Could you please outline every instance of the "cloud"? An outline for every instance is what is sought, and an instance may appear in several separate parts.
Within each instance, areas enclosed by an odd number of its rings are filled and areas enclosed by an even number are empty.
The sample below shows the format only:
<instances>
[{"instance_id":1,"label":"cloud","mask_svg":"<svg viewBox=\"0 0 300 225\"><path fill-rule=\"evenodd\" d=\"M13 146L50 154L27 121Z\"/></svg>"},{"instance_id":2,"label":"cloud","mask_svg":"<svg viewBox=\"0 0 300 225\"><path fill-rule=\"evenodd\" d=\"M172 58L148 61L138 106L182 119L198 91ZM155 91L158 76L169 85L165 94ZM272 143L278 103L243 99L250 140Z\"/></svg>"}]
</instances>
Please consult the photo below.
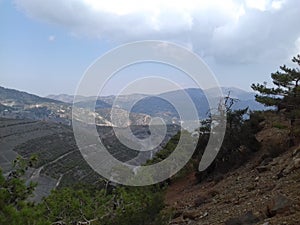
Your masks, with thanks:
<instances>
[{"instance_id":1,"label":"cloud","mask_svg":"<svg viewBox=\"0 0 300 225\"><path fill-rule=\"evenodd\" d=\"M15 0L16 7L31 17L52 24L57 24L68 30L72 35L85 36L121 43L137 40L152 39L175 41L191 47L204 57L212 57L217 61L236 63L251 63L263 60L285 59L295 52L297 41L300 36L300 29L298 24L300 9L298 0L187 0L167 0L163 1L157 0L146 1L138 0L63 0Z\"/></svg>"},{"instance_id":2,"label":"cloud","mask_svg":"<svg viewBox=\"0 0 300 225\"><path fill-rule=\"evenodd\" d=\"M265 60L270 61L282 59L285 57L290 57L290 53L294 52L296 48L295 43L300 36L300 29L299 29L297 16L300 12L300 9L295 1L291 1L283 6L279 9L277 5L275 8L267 9L261 6L261 10L247 9L245 13L237 23L228 24L219 28L215 29L212 44L214 47L211 53L217 57L221 57L222 59L235 60L240 56L240 62L255 62Z\"/></svg>"},{"instance_id":3,"label":"cloud","mask_svg":"<svg viewBox=\"0 0 300 225\"><path fill-rule=\"evenodd\" d=\"M48 38L48 41L51 42L55 41L56 40L56 36L52 35L51 34Z\"/></svg>"}]
</instances>

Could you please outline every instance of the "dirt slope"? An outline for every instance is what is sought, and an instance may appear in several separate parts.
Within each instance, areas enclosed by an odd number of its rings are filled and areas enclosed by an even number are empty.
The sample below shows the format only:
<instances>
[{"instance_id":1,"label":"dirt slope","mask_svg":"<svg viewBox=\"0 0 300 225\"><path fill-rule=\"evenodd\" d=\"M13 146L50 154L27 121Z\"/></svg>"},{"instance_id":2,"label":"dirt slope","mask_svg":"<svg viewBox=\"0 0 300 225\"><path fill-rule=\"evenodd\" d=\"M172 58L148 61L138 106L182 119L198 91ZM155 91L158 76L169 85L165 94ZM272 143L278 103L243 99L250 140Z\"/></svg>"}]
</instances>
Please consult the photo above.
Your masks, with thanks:
<instances>
[{"instance_id":1,"label":"dirt slope","mask_svg":"<svg viewBox=\"0 0 300 225\"><path fill-rule=\"evenodd\" d=\"M259 133L258 137L265 145L261 151L257 152L253 159L240 168L225 175L220 182L208 181L198 184L193 173L170 185L167 191L165 201L167 208L171 208L175 211L173 218L169 224L214 225L224 224L229 225L246 225L250 224L269 225L285 224L290 225L300 225L300 144L290 148L286 147L284 152L276 156L272 153L273 149L267 148L268 144L274 143L275 147L285 142L285 132L279 129L269 128ZM273 150L278 154L277 149Z\"/></svg>"}]
</instances>

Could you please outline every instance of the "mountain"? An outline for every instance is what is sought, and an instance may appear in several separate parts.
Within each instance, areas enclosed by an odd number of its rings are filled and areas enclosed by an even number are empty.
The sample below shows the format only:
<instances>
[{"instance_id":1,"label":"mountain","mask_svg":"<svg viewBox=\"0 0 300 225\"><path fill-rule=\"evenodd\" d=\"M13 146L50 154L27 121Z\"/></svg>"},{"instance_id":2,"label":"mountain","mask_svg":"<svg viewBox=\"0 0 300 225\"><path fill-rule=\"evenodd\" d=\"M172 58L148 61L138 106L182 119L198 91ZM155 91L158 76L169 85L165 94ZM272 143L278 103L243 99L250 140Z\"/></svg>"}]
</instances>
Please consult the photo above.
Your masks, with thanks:
<instances>
[{"instance_id":1,"label":"mountain","mask_svg":"<svg viewBox=\"0 0 300 225\"><path fill-rule=\"evenodd\" d=\"M141 121L148 121L147 116L162 118L167 124L181 124L182 117L180 119L179 112L175 109L182 109L185 115L185 120L194 119L193 112L189 110L191 102L194 105L198 115L198 118L203 119L207 117L209 112L210 107L206 95L217 102L219 102L221 98L218 94L219 92L217 88L214 88L203 90L196 88L189 88L182 90L178 90L167 92L157 95L153 95L135 94L115 96L114 95L108 96L101 96L97 98L96 107L97 112L101 117L110 122L110 117L111 115L108 109L112 107L119 109L119 117L124 118L129 110L136 125L141 125ZM238 88L232 87L220 87L224 97L229 95L229 96L237 100L232 107L233 110L243 109L248 107L251 110L262 110L266 109L263 105L255 101L255 92L248 92ZM77 103L82 107L88 108L93 107L93 103L92 99L96 97L84 97L84 101ZM118 125L122 124L125 126L127 123L122 122L120 118ZM69 100L73 98L72 96L68 96ZM192 102L187 101L188 96ZM55 99L61 99L57 95ZM99 124L104 124L100 120Z\"/></svg>"},{"instance_id":2,"label":"mountain","mask_svg":"<svg viewBox=\"0 0 300 225\"><path fill-rule=\"evenodd\" d=\"M45 97L48 98L60 101L67 103L72 103L74 98L74 96L72 95L64 94L61 94L57 95L49 95ZM85 98L84 96L78 96L78 98L80 98L82 100L86 99Z\"/></svg>"},{"instance_id":3,"label":"mountain","mask_svg":"<svg viewBox=\"0 0 300 225\"><path fill-rule=\"evenodd\" d=\"M151 115L153 117L158 117L162 118L169 123L173 123L180 120L180 112L176 109L184 111L185 119L189 119L194 118L190 111L185 109L189 109L191 103L193 104L197 111L199 119L205 118L209 107L208 103L202 90L200 89L186 89L184 90L179 90L168 92L155 96L149 96L139 101L133 106L132 111L136 113L143 113ZM191 99L192 102L187 101L187 99Z\"/></svg>"},{"instance_id":4,"label":"mountain","mask_svg":"<svg viewBox=\"0 0 300 225\"><path fill-rule=\"evenodd\" d=\"M35 95L20 91L12 89L6 88L0 86L0 102L2 105L14 107L23 107L26 105L38 104L43 103L63 103L61 102L53 99L40 97Z\"/></svg>"},{"instance_id":5,"label":"mountain","mask_svg":"<svg viewBox=\"0 0 300 225\"><path fill-rule=\"evenodd\" d=\"M92 100L86 100L75 103L77 107L88 108L103 109L108 108L112 108L112 105L109 104L101 100L97 99L96 101Z\"/></svg>"},{"instance_id":6,"label":"mountain","mask_svg":"<svg viewBox=\"0 0 300 225\"><path fill-rule=\"evenodd\" d=\"M48 98L39 97L39 96L16 90L2 87L0 87L0 103L2 107L0 107L0 117L9 118L13 118L39 120L51 121L57 123L70 124L71 116L71 107L69 104L56 100Z\"/></svg>"},{"instance_id":7,"label":"mountain","mask_svg":"<svg viewBox=\"0 0 300 225\"><path fill-rule=\"evenodd\" d=\"M234 87L222 87L220 88L223 94L223 95L227 96L229 95L230 97L238 99L242 101L243 100L248 100L250 99L254 100L255 98L255 94L254 92L250 92ZM217 88L209 88L211 89L206 89L205 92L209 95L216 95L216 94L218 90Z\"/></svg>"},{"instance_id":8,"label":"mountain","mask_svg":"<svg viewBox=\"0 0 300 225\"><path fill-rule=\"evenodd\" d=\"M45 98L16 90L0 87L0 117L14 119L26 119L48 121L65 124L66 125L71 125L72 117L72 104L53 99ZM110 112L112 109L112 105L108 103L110 98L105 98L106 102L97 98L95 110L96 108L95 119L97 124L103 126L115 126L120 125L124 126L135 125L146 125L151 120L147 119L149 115L134 113L130 113L130 122L114 124L111 123ZM95 102L91 101L96 97L82 97L82 101L76 103L76 105L83 114L87 115L89 113L89 108L94 107ZM115 110L114 112L119 119L124 117L129 113L125 110L120 108L119 110ZM59 95L69 99L73 99L73 96L65 95ZM129 99L126 96L125 99Z\"/></svg>"},{"instance_id":9,"label":"mountain","mask_svg":"<svg viewBox=\"0 0 300 225\"><path fill-rule=\"evenodd\" d=\"M149 95L141 94L131 94L129 95L122 95L118 96L117 101L118 99L118 104L114 107L122 108L128 110L128 105L130 105L130 103L133 103L140 99L148 96ZM62 94L58 94L60 95L49 95L45 97L48 98L55 100L61 101L67 103L73 103L74 97L74 95ZM109 96L99 96L98 99L110 105L113 105L115 100L116 100L116 96L115 95L111 95ZM76 98L78 101L79 102L88 102L98 97L95 96L76 96Z\"/></svg>"},{"instance_id":10,"label":"mountain","mask_svg":"<svg viewBox=\"0 0 300 225\"><path fill-rule=\"evenodd\" d=\"M132 111L132 112L139 113L148 114L153 117L159 117L164 119L168 121L168 120L173 118L174 117L179 118L179 116L176 110L173 105L164 99L160 97L156 96L148 96L139 101L133 106Z\"/></svg>"},{"instance_id":11,"label":"mountain","mask_svg":"<svg viewBox=\"0 0 300 225\"><path fill-rule=\"evenodd\" d=\"M176 109L182 109L181 113L184 112L185 116L183 120L193 120L195 119L190 109L190 102L186 100L188 96L198 113L198 118L203 119L207 117L210 108L205 94L214 98L218 103L220 100L220 96L216 95L218 89L212 88L204 91L196 88L190 88L188 89L172 91L153 96L141 94L136 94L116 96L102 96L97 98L95 107L96 111L95 118L98 125L105 126L118 126L141 125L147 125L151 120L149 116L162 118L168 124L181 124L182 119ZM43 120L66 124L71 124L72 116L72 104L67 102L73 101L74 96L68 95L54 95L48 96L56 99L45 98L34 95L28 93L6 88L0 87L0 116L7 118L25 118L35 120ZM233 109L242 109L247 107L251 110L263 110L266 108L255 100L255 93L249 92L233 87L222 87L221 90L226 97L230 92L230 96L239 100L233 105ZM96 97L87 97L81 96L76 104L83 115L88 113L89 109L94 107ZM113 124L111 120L111 110L114 109L115 117L118 117L117 124ZM129 113L130 118L129 122L121 119L125 119ZM64 102L58 100L58 99L66 101Z\"/></svg>"},{"instance_id":12,"label":"mountain","mask_svg":"<svg viewBox=\"0 0 300 225\"><path fill-rule=\"evenodd\" d=\"M176 103L181 107L185 109L190 107L190 104L193 103L198 113L199 118L202 119L206 117L207 117L207 113L209 108L209 105L204 93L203 90L195 88L191 88L187 89L168 92L159 95L159 97L165 98L171 100L171 101ZM187 97L189 97L192 102L187 102Z\"/></svg>"},{"instance_id":13,"label":"mountain","mask_svg":"<svg viewBox=\"0 0 300 225\"><path fill-rule=\"evenodd\" d=\"M113 95L107 96L100 96L99 99L111 105L115 105L113 106L117 108L122 108L126 110L130 110L133 105L138 101L144 98L149 96L150 95L140 94L132 94L128 95L121 95L117 96Z\"/></svg>"},{"instance_id":14,"label":"mountain","mask_svg":"<svg viewBox=\"0 0 300 225\"><path fill-rule=\"evenodd\" d=\"M258 110L265 110L266 108L265 106L259 103L255 100L255 94L254 92L250 92L234 87L221 87L221 90L223 94L223 96L228 96L237 100L233 106L232 107L233 110L243 109L247 107L251 110L253 111ZM216 88L206 89L205 91L208 95L215 96L216 96L217 90Z\"/></svg>"},{"instance_id":15,"label":"mountain","mask_svg":"<svg viewBox=\"0 0 300 225\"><path fill-rule=\"evenodd\" d=\"M187 96L190 98L196 109L198 113L200 119L206 118L209 111L209 104L206 95L210 98L214 99L219 103L221 96L218 96L218 92L216 88L209 89L204 91L200 89L194 88L189 88L191 89L179 90L164 93L156 96L149 96L137 102L132 109L133 112L139 113L143 113L164 118L168 121L174 121L175 119L179 120L179 116L176 107L186 109L190 107L190 103L187 100ZM255 95L253 92L249 92L236 88L231 87L227 88L223 87L221 90L224 96L228 95L233 98L237 99L237 102L233 106L234 110L247 108L248 106L250 110L264 110L265 108L263 105L255 101ZM188 114L190 112L185 112L188 116L193 116ZM171 103L177 104L174 107Z\"/></svg>"}]
</instances>

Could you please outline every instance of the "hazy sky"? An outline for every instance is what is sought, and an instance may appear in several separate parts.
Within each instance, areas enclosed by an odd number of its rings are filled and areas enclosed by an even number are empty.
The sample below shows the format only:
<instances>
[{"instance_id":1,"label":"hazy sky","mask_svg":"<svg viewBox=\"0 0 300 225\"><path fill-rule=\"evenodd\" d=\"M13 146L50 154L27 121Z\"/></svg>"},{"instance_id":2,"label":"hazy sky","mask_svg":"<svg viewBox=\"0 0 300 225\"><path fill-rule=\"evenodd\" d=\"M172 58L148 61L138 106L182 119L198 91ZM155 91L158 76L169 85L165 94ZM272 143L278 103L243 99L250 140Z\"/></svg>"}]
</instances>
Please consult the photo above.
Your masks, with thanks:
<instances>
[{"instance_id":1,"label":"hazy sky","mask_svg":"<svg viewBox=\"0 0 300 225\"><path fill-rule=\"evenodd\" d=\"M270 81L270 73L276 71L280 65L290 62L291 57L300 52L300 28L299 24L300 6L299 0L153 0L149 1L135 0L18 0L11 1L0 0L0 86L14 88L41 95L64 93L72 94L85 71L93 61L111 49L127 42L145 40L161 40L174 42L190 49L201 56L215 74L221 85L226 86L233 86L249 90L251 83L256 82ZM148 64L136 66L120 72L119 77L131 76L136 78L141 74L157 75L161 72L164 77L181 83L183 87L194 86L190 82L182 80L182 74L174 69ZM114 93L122 87L122 82L111 82L106 94ZM144 89L140 87L139 91Z\"/></svg>"}]
</instances>

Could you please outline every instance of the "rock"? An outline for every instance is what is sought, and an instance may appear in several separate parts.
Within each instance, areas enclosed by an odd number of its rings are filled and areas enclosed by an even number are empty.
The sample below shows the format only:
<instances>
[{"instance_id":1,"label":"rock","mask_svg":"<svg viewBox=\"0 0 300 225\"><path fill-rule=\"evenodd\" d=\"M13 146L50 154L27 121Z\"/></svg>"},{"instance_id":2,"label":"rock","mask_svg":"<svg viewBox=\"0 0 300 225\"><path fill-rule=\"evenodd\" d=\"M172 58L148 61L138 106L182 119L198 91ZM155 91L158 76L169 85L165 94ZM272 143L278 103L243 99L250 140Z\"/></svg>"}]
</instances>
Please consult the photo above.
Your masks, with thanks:
<instances>
[{"instance_id":1,"label":"rock","mask_svg":"<svg viewBox=\"0 0 300 225\"><path fill-rule=\"evenodd\" d=\"M209 190L207 194L209 195L207 196L214 197L220 194L220 192L218 190L212 189L210 190Z\"/></svg>"},{"instance_id":2,"label":"rock","mask_svg":"<svg viewBox=\"0 0 300 225\"><path fill-rule=\"evenodd\" d=\"M292 201L285 196L281 194L279 194L273 198L270 204L268 204L267 209L267 215L268 217L272 217L278 214L282 214L290 210L290 209L292 205Z\"/></svg>"},{"instance_id":3,"label":"rock","mask_svg":"<svg viewBox=\"0 0 300 225\"><path fill-rule=\"evenodd\" d=\"M195 207L199 207L200 206L208 201L208 196L203 194L204 195L201 195L197 196L197 197L194 201L194 205Z\"/></svg>"},{"instance_id":4,"label":"rock","mask_svg":"<svg viewBox=\"0 0 300 225\"><path fill-rule=\"evenodd\" d=\"M292 161L283 171L283 175L285 176L291 173L294 169L294 162Z\"/></svg>"},{"instance_id":5,"label":"rock","mask_svg":"<svg viewBox=\"0 0 300 225\"><path fill-rule=\"evenodd\" d=\"M259 218L255 216L252 212L253 211L249 211L244 215L239 217L228 219L230 220L225 221L225 225L252 225L257 223L258 221L259 223Z\"/></svg>"},{"instance_id":6,"label":"rock","mask_svg":"<svg viewBox=\"0 0 300 225\"><path fill-rule=\"evenodd\" d=\"M189 225L198 225L198 223L197 222L192 220L188 220L186 224Z\"/></svg>"},{"instance_id":7,"label":"rock","mask_svg":"<svg viewBox=\"0 0 300 225\"><path fill-rule=\"evenodd\" d=\"M177 218L181 216L183 213L181 210L176 210L174 213L173 218Z\"/></svg>"},{"instance_id":8,"label":"rock","mask_svg":"<svg viewBox=\"0 0 300 225\"><path fill-rule=\"evenodd\" d=\"M200 217L201 219L207 217L208 216L208 212L206 212Z\"/></svg>"},{"instance_id":9,"label":"rock","mask_svg":"<svg viewBox=\"0 0 300 225\"><path fill-rule=\"evenodd\" d=\"M282 169L276 176L275 178L279 180L281 178L285 176L284 171L284 169Z\"/></svg>"},{"instance_id":10,"label":"rock","mask_svg":"<svg viewBox=\"0 0 300 225\"><path fill-rule=\"evenodd\" d=\"M260 164L260 166L265 166L272 162L273 160L273 158L272 158L267 155L267 157L263 159L262 157L263 160L262 161Z\"/></svg>"},{"instance_id":11,"label":"rock","mask_svg":"<svg viewBox=\"0 0 300 225\"><path fill-rule=\"evenodd\" d=\"M181 217L178 217L178 218L171 220L173 221L169 224L172 225L178 225L185 224L185 220Z\"/></svg>"},{"instance_id":12,"label":"rock","mask_svg":"<svg viewBox=\"0 0 300 225\"><path fill-rule=\"evenodd\" d=\"M270 168L266 166L260 166L255 169L260 173L262 173L268 171Z\"/></svg>"},{"instance_id":13,"label":"rock","mask_svg":"<svg viewBox=\"0 0 300 225\"><path fill-rule=\"evenodd\" d=\"M294 170L300 168L300 158L296 158L294 157L293 159L289 164L283 171L284 175L288 175L289 174Z\"/></svg>"},{"instance_id":14,"label":"rock","mask_svg":"<svg viewBox=\"0 0 300 225\"><path fill-rule=\"evenodd\" d=\"M298 146L293 152L293 157L298 158L300 158L300 146Z\"/></svg>"},{"instance_id":15,"label":"rock","mask_svg":"<svg viewBox=\"0 0 300 225\"><path fill-rule=\"evenodd\" d=\"M255 179L255 181L259 181L259 177L257 176Z\"/></svg>"},{"instance_id":16,"label":"rock","mask_svg":"<svg viewBox=\"0 0 300 225\"><path fill-rule=\"evenodd\" d=\"M248 192L254 191L256 188L256 186L254 185L249 184L251 185L249 186L247 186L246 189Z\"/></svg>"},{"instance_id":17,"label":"rock","mask_svg":"<svg viewBox=\"0 0 300 225\"><path fill-rule=\"evenodd\" d=\"M294 166L296 169L300 168L300 158L296 158L295 160L294 158Z\"/></svg>"},{"instance_id":18,"label":"rock","mask_svg":"<svg viewBox=\"0 0 300 225\"><path fill-rule=\"evenodd\" d=\"M198 214L200 214L198 210L191 210L183 212L183 218L185 219L187 218L193 220L201 215Z\"/></svg>"},{"instance_id":19,"label":"rock","mask_svg":"<svg viewBox=\"0 0 300 225\"><path fill-rule=\"evenodd\" d=\"M270 164L271 166L275 166L278 165L278 162L273 160Z\"/></svg>"},{"instance_id":20,"label":"rock","mask_svg":"<svg viewBox=\"0 0 300 225\"><path fill-rule=\"evenodd\" d=\"M225 223L225 225L243 225L243 224L240 220L239 218L234 218L227 220Z\"/></svg>"}]
</instances>

